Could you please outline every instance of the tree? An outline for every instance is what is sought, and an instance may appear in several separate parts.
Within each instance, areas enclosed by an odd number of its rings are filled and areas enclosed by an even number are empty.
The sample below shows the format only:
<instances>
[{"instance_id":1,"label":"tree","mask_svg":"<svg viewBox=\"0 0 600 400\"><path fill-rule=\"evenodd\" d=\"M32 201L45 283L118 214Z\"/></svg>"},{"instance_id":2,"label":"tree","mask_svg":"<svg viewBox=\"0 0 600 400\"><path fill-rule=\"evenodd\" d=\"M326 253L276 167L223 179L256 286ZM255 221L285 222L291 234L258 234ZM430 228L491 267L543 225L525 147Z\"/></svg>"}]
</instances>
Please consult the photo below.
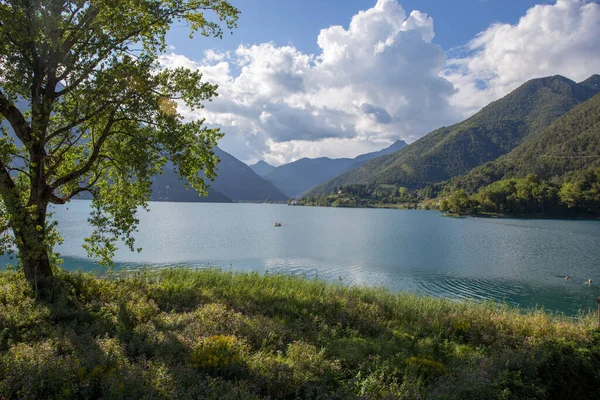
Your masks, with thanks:
<instances>
[{"instance_id":1,"label":"tree","mask_svg":"<svg viewBox=\"0 0 600 400\"><path fill-rule=\"evenodd\" d=\"M565 204L569 208L577 208L581 206L583 198L583 193L580 186L576 183L569 182L565 182L562 186L559 192L559 197L561 202Z\"/></svg>"},{"instance_id":2,"label":"tree","mask_svg":"<svg viewBox=\"0 0 600 400\"><path fill-rule=\"evenodd\" d=\"M439 204L439 211L443 213L449 212L449 203L447 199L443 199Z\"/></svg>"},{"instance_id":3,"label":"tree","mask_svg":"<svg viewBox=\"0 0 600 400\"><path fill-rule=\"evenodd\" d=\"M158 58L166 49L165 36L172 22L186 22L192 33L222 38L222 25L230 29L235 27L239 11L223 0L8 0L0 2L0 122L5 120L0 141L0 231L13 233L0 242L0 252L5 253L15 246L27 280L36 284L52 277L52 248L60 239L48 212L49 204L64 204L84 191L93 195L93 211L89 218L95 229L85 245L88 254L104 264L110 263L118 239L134 250L133 233L137 227L136 209L146 206L149 199L151 178L168 162L172 162L181 178L186 178L192 188L204 193L205 183L199 172L203 170L205 178L213 178L217 158L211 150L222 135L218 129L207 129L201 121L184 121L177 107L178 101L195 110L217 95L216 86L202 81L201 73L182 68L162 69ZM28 104L24 110L17 102Z\"/></svg>"},{"instance_id":4,"label":"tree","mask_svg":"<svg viewBox=\"0 0 600 400\"><path fill-rule=\"evenodd\" d=\"M447 210L453 213L459 214L463 214L467 212L471 207L471 200L464 190L458 190L451 195L448 199Z\"/></svg>"}]
</instances>

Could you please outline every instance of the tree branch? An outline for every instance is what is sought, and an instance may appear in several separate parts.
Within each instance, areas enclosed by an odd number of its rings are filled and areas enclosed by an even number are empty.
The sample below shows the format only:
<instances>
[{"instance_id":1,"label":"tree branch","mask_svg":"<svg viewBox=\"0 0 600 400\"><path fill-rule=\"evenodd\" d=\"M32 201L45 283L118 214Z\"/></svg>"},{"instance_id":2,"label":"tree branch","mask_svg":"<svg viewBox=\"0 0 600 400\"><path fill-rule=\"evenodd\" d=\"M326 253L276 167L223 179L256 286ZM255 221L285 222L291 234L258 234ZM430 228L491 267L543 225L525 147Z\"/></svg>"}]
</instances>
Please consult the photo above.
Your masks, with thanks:
<instances>
[{"instance_id":1,"label":"tree branch","mask_svg":"<svg viewBox=\"0 0 600 400\"><path fill-rule=\"evenodd\" d=\"M18 215L22 208L18 198L18 194L16 191L16 185L6 167L2 161L0 161L0 194L4 203L5 204L10 215L14 217Z\"/></svg>"},{"instance_id":2,"label":"tree branch","mask_svg":"<svg viewBox=\"0 0 600 400\"><path fill-rule=\"evenodd\" d=\"M8 120L16 135L26 147L31 141L31 128L23 116L20 110L12 104L0 89L0 113Z\"/></svg>"},{"instance_id":3,"label":"tree branch","mask_svg":"<svg viewBox=\"0 0 600 400\"><path fill-rule=\"evenodd\" d=\"M29 177L31 177L30 173L20 168L7 166L7 170L10 172L15 171L20 172L24 174Z\"/></svg>"},{"instance_id":4,"label":"tree branch","mask_svg":"<svg viewBox=\"0 0 600 400\"><path fill-rule=\"evenodd\" d=\"M102 147L107 138L111 135L111 129L115 122L114 117L116 113L117 109L112 111L108 121L100 137L93 147L92 153L85 164L80 168L54 181L50 186L52 191L65 184L79 178L90 170L99 156Z\"/></svg>"},{"instance_id":5,"label":"tree branch","mask_svg":"<svg viewBox=\"0 0 600 400\"><path fill-rule=\"evenodd\" d=\"M50 202L54 204L64 204L69 201L75 196L85 191L95 194L91 190L92 188L97 182L102 175L102 171L97 173L94 179L85 186L81 186L75 189L69 194L67 196L61 197L51 192L49 198Z\"/></svg>"},{"instance_id":6,"label":"tree branch","mask_svg":"<svg viewBox=\"0 0 600 400\"><path fill-rule=\"evenodd\" d=\"M90 114L84 116L79 119L74 121L67 125L58 129L47 136L45 143L47 143L54 138L64 133L67 133L79 125L97 116L101 113L107 109L111 102L106 102L103 106L99 108L95 111Z\"/></svg>"}]
</instances>

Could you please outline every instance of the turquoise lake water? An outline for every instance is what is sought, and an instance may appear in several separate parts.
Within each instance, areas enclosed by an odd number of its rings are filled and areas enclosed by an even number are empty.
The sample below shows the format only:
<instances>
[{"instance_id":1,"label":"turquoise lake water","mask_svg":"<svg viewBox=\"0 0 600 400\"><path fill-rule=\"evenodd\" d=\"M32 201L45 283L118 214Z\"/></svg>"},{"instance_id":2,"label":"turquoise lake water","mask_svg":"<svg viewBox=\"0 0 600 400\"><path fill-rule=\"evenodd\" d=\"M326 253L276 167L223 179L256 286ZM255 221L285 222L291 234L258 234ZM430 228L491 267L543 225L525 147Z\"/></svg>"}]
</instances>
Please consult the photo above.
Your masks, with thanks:
<instances>
[{"instance_id":1,"label":"turquoise lake water","mask_svg":"<svg viewBox=\"0 0 600 400\"><path fill-rule=\"evenodd\" d=\"M340 280L346 284L384 286L394 290L406 290L457 299L494 299L528 308L538 306L572 315L581 310L596 309L595 300L600 294L600 221L447 218L434 211L320 208L262 204L151 203L150 212L141 212L136 245L144 249L139 254L123 249L118 251L115 260L120 268L146 265L156 267L183 265L198 267L217 266L227 270L301 274L328 280ZM88 259L82 247L83 239L90 231L87 221L89 201L78 200L57 209L56 218L65 241L57 250L65 259L63 267L70 270L101 269ZM591 286L584 284L589 278L595 282ZM276 221L283 225L279 228L273 227Z\"/></svg>"}]
</instances>

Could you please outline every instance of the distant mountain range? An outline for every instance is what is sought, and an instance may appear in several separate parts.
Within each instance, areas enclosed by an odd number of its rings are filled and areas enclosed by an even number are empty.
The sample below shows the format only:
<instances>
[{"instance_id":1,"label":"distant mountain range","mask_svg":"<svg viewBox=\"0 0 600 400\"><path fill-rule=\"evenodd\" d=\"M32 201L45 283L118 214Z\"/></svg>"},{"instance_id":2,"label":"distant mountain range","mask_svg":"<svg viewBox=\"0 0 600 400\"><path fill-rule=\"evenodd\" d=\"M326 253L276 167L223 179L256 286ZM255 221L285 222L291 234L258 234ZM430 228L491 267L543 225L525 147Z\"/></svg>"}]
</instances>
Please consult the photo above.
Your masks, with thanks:
<instances>
[{"instance_id":1,"label":"distant mountain range","mask_svg":"<svg viewBox=\"0 0 600 400\"><path fill-rule=\"evenodd\" d=\"M344 173L309 191L307 196L331 193L333 188L353 184L394 184L414 189L462 175L476 167L509 152L529 138L534 136L546 128L554 121L578 105L590 99L600 91L600 75L594 75L580 84L561 76L557 76L535 79L527 82L503 98L490 104L473 116L464 121L449 127L443 127L432 132L400 151L368 161L361 166L348 172Z\"/></svg>"},{"instance_id":2,"label":"distant mountain range","mask_svg":"<svg viewBox=\"0 0 600 400\"><path fill-rule=\"evenodd\" d=\"M286 164L277 167L273 167L264 162L260 162L252 166L255 171L265 171L262 176L270 181L278 188L289 197L297 197L316 185L318 185L342 173L357 168L367 161L384 155L393 153L407 146L406 142L399 140L388 147L379 151L360 155L354 158L345 158L333 159L325 157L312 159L305 158Z\"/></svg>"},{"instance_id":3,"label":"distant mountain range","mask_svg":"<svg viewBox=\"0 0 600 400\"><path fill-rule=\"evenodd\" d=\"M277 167L272 166L263 161L248 166L230 154L217 147L213 149L220 161L217 167L217 176L214 182L209 182L209 196L199 196L194 190L186 190L184 182L179 180L171 165L166 166L162 175L154 176L153 181L151 199L155 201L188 201L211 202L252 201L260 202L265 201L284 201L301 193L315 185L321 183L338 174L359 166L368 160L400 149L406 146L406 142L398 141L387 148L380 151L361 155L355 158L330 159L326 158L310 159L306 158L295 162Z\"/></svg>"},{"instance_id":4,"label":"distant mountain range","mask_svg":"<svg viewBox=\"0 0 600 400\"><path fill-rule=\"evenodd\" d=\"M221 159L217 166L217 176L213 182L207 182L210 184L208 197L200 196L193 190L186 190L184 182L179 180L177 175L169 165L165 167L163 175L157 175L153 180L151 200L160 201L188 201L211 202L252 201L284 201L288 198L270 182L259 176L249 167L230 154L215 146L214 153Z\"/></svg>"}]
</instances>

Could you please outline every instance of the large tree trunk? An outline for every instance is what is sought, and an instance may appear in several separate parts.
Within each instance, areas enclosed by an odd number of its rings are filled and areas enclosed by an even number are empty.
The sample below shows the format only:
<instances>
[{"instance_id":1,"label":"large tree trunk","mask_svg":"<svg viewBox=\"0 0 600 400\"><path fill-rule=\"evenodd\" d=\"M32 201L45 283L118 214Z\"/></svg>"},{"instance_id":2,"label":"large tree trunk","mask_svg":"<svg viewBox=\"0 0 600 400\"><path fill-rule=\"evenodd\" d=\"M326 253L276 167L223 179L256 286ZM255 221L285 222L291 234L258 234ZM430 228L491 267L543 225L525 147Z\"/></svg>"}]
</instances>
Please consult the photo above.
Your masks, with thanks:
<instances>
[{"instance_id":1,"label":"large tree trunk","mask_svg":"<svg viewBox=\"0 0 600 400\"><path fill-rule=\"evenodd\" d=\"M20 258L27 281L31 284L38 290L44 286L52 280L53 274L49 256L49 249L47 243L47 231L46 227L47 207L47 202L41 201L37 207L37 211L32 212L26 219L25 226L15 233L18 238L18 246Z\"/></svg>"},{"instance_id":2,"label":"large tree trunk","mask_svg":"<svg viewBox=\"0 0 600 400\"><path fill-rule=\"evenodd\" d=\"M49 258L47 251L40 252L36 251L35 257L28 257L21 252L22 262L26 279L31 284L37 289L42 287L52 280L53 274Z\"/></svg>"}]
</instances>

